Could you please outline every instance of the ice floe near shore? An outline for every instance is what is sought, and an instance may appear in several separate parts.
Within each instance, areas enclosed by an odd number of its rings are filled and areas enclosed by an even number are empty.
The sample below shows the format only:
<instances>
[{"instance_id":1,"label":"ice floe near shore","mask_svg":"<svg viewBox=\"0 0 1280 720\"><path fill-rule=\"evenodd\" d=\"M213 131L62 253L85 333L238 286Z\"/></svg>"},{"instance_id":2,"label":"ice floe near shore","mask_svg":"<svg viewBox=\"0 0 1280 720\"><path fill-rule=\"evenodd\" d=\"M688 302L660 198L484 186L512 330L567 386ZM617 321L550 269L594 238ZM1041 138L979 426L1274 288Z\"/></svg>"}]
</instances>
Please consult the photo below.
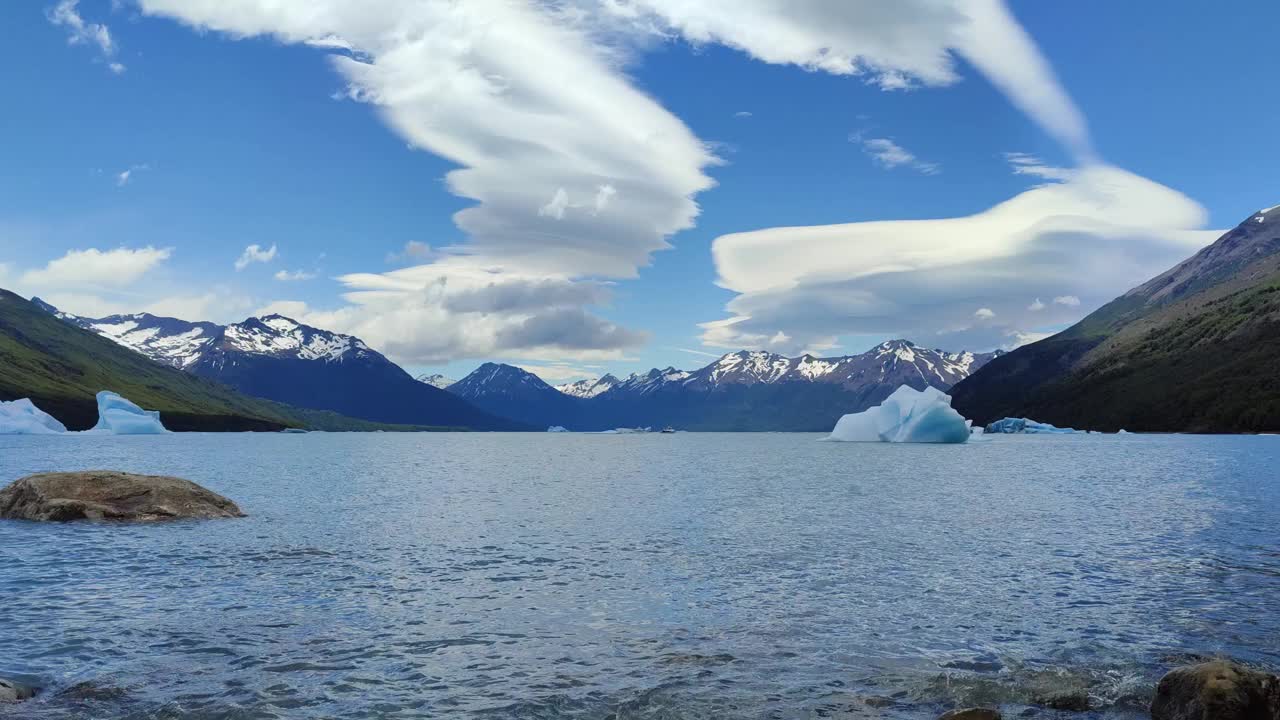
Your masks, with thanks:
<instances>
[{"instance_id":1,"label":"ice floe near shore","mask_svg":"<svg viewBox=\"0 0 1280 720\"><path fill-rule=\"evenodd\" d=\"M70 432L60 421L39 409L30 399L22 399L8 402L0 400L0 434L83 434L106 435L164 434L170 432L162 425L158 411L146 411L114 392L104 391L96 395L99 418L97 424L90 430L82 433Z\"/></svg>"},{"instance_id":2,"label":"ice floe near shore","mask_svg":"<svg viewBox=\"0 0 1280 720\"><path fill-rule=\"evenodd\" d=\"M1015 418L1007 417L986 426L985 432L989 434L1070 434L1083 432L1068 428L1059 428L1051 424L1039 422L1025 418Z\"/></svg>"},{"instance_id":3,"label":"ice floe near shore","mask_svg":"<svg viewBox=\"0 0 1280 720\"><path fill-rule=\"evenodd\" d=\"M107 432L118 435L155 434L162 434L170 432L161 423L159 412L144 410L132 402L113 392L103 391L96 395L100 420L90 432Z\"/></svg>"},{"instance_id":4,"label":"ice floe near shore","mask_svg":"<svg viewBox=\"0 0 1280 720\"><path fill-rule=\"evenodd\" d=\"M0 434L59 434L67 432L66 428L63 424L34 405L30 399L24 398L12 401L0 401Z\"/></svg>"},{"instance_id":5,"label":"ice floe near shore","mask_svg":"<svg viewBox=\"0 0 1280 720\"><path fill-rule=\"evenodd\" d=\"M950 396L932 387L927 387L921 392L903 384L879 405L859 413L847 414L840 418L828 439L834 441L859 442L933 443L964 443L969 439L971 423L952 408Z\"/></svg>"}]
</instances>

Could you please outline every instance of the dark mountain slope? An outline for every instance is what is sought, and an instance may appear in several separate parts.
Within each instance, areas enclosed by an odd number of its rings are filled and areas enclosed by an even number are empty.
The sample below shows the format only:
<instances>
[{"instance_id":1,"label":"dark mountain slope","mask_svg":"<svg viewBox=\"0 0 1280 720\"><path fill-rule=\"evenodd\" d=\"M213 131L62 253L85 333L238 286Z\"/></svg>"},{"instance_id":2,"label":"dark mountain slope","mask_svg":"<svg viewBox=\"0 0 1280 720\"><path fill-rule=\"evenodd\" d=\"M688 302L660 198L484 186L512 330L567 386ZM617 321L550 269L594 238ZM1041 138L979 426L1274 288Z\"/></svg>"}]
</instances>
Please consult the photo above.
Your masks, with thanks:
<instances>
[{"instance_id":1,"label":"dark mountain slope","mask_svg":"<svg viewBox=\"0 0 1280 720\"><path fill-rule=\"evenodd\" d=\"M1062 333L1014 351L994 361L952 389L953 406L968 417L983 423L1007 416L1024 416L1055 424L1109 430L1216 432L1280 431L1280 212L1273 209L1253 216L1190 259L1113 301Z\"/></svg>"},{"instance_id":2,"label":"dark mountain slope","mask_svg":"<svg viewBox=\"0 0 1280 720\"><path fill-rule=\"evenodd\" d=\"M97 334L156 361L229 386L245 394L299 407L332 412L377 423L483 430L523 430L527 426L485 413L457 396L416 380L401 368L356 337L315 328L276 314L224 326L205 322L192 322L144 314L122 315L93 319L66 314L37 299L32 302L65 322Z\"/></svg>"},{"instance_id":3,"label":"dark mountain slope","mask_svg":"<svg viewBox=\"0 0 1280 720\"><path fill-rule=\"evenodd\" d=\"M27 397L73 430L90 428L97 422L96 392L106 389L115 391L149 409L160 410L166 427L173 430L227 431L276 430L286 427L339 430L387 428L327 413L309 412L242 395L222 385L161 365L95 334L59 320L40 307L8 291L0 290L0 399L9 400Z\"/></svg>"}]
</instances>

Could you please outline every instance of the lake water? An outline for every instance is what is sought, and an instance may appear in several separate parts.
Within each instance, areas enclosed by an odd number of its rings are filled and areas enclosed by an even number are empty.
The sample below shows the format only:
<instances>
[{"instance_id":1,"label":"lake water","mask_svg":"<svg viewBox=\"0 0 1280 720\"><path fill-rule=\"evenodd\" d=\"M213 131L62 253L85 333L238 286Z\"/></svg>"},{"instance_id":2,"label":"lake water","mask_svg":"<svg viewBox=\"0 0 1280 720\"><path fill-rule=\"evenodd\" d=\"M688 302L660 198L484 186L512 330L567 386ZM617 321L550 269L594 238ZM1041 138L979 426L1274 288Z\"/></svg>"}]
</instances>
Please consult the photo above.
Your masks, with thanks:
<instances>
[{"instance_id":1,"label":"lake water","mask_svg":"<svg viewBox=\"0 0 1280 720\"><path fill-rule=\"evenodd\" d=\"M36 701L0 708L0 718L646 718L929 718L954 705L1001 703L1014 714L1074 694L1087 696L1094 710L1073 717L1142 717L1156 679L1171 666L1215 653L1274 667L1280 661L1280 437L1020 436L958 446L836 444L794 434L561 435L547 434L247 434L150 437L0 437L0 483L36 471L106 468L184 476L235 499L250 516L241 520L129 526L0 522L0 673L48 688Z\"/></svg>"}]
</instances>

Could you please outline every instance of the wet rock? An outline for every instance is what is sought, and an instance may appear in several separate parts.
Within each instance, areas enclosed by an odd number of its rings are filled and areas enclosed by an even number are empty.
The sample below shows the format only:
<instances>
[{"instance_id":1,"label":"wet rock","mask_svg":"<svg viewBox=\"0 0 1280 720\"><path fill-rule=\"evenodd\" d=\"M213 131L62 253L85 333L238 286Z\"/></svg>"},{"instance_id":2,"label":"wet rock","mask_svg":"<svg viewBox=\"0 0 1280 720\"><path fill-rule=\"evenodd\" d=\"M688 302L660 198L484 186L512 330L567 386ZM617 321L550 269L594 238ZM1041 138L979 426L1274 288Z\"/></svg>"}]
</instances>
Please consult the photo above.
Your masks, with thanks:
<instances>
[{"instance_id":1,"label":"wet rock","mask_svg":"<svg viewBox=\"0 0 1280 720\"><path fill-rule=\"evenodd\" d=\"M967 708L965 709L958 709L949 711L941 715L938 720L1001 720L1001 715L997 710L986 708Z\"/></svg>"},{"instance_id":2,"label":"wet rock","mask_svg":"<svg viewBox=\"0 0 1280 720\"><path fill-rule=\"evenodd\" d=\"M1238 664L1225 661L1214 661L1172 670L1161 679L1151 706L1152 720L1280 720L1280 677L1250 669Z\"/></svg>"},{"instance_id":3,"label":"wet rock","mask_svg":"<svg viewBox=\"0 0 1280 720\"><path fill-rule=\"evenodd\" d=\"M0 703L9 703L22 701L32 698L36 693L36 689L14 681L0 678Z\"/></svg>"},{"instance_id":4,"label":"wet rock","mask_svg":"<svg viewBox=\"0 0 1280 720\"><path fill-rule=\"evenodd\" d=\"M242 517L243 513L232 501L189 481L172 477L139 475L110 471L77 472L37 474L17 480L0 491L0 518L42 521L105 520L142 522L192 518L200 519Z\"/></svg>"},{"instance_id":5,"label":"wet rock","mask_svg":"<svg viewBox=\"0 0 1280 720\"><path fill-rule=\"evenodd\" d=\"M1055 691L1038 695L1033 698L1034 704L1056 710L1081 712L1089 710L1090 702L1088 693L1084 690L1069 690Z\"/></svg>"}]
</instances>

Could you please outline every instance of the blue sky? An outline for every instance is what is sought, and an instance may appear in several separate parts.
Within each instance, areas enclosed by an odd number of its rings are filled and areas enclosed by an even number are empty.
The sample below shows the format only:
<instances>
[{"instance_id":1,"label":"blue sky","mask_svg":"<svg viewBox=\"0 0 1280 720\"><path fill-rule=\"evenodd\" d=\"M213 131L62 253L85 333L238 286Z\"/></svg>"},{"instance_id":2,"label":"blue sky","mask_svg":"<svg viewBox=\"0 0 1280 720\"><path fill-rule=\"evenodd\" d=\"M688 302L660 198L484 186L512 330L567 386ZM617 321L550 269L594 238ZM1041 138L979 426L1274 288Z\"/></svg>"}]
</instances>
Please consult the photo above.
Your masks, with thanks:
<instances>
[{"instance_id":1,"label":"blue sky","mask_svg":"<svg viewBox=\"0 0 1280 720\"><path fill-rule=\"evenodd\" d=\"M859 9L839 1L579 0L551 3L477 0L458 9L433 0L376 0L366 14L350 2L63 1L5 4L1 11L14 59L2 69L8 94L0 183L0 284L84 314L139 311L226 322L271 309L363 337L414 371L439 370L457 377L489 358L523 364L552 380L669 365L692 367L736 347L843 355L898 335L945 349L1007 347L1062 327L1131 285L1164 269L1251 213L1280 201L1271 153L1280 102L1269 91L1280 54L1269 38L1280 8L1258 3L1018 2L919 0Z\"/></svg>"}]
</instances>

